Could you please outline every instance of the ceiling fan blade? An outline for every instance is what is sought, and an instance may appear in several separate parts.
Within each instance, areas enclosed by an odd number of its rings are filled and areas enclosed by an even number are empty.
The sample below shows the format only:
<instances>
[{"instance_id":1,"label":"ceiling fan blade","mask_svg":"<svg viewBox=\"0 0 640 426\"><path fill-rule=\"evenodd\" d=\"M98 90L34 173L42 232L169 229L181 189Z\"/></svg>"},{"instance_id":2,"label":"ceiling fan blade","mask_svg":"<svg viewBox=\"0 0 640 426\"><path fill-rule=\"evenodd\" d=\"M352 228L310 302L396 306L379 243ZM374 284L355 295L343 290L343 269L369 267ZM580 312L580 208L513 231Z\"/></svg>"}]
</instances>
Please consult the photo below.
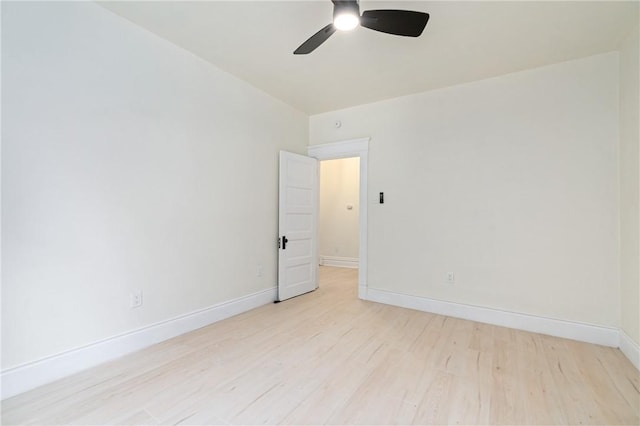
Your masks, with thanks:
<instances>
[{"instance_id":1,"label":"ceiling fan blade","mask_svg":"<svg viewBox=\"0 0 640 426\"><path fill-rule=\"evenodd\" d=\"M326 26L312 36L296 49L293 53L296 54L307 54L313 51L328 39L336 30L332 22Z\"/></svg>"},{"instance_id":2,"label":"ceiling fan blade","mask_svg":"<svg viewBox=\"0 0 640 426\"><path fill-rule=\"evenodd\" d=\"M374 30L395 35L417 37L421 35L429 19L429 13L404 10L366 10L362 15L360 22L361 26Z\"/></svg>"}]
</instances>

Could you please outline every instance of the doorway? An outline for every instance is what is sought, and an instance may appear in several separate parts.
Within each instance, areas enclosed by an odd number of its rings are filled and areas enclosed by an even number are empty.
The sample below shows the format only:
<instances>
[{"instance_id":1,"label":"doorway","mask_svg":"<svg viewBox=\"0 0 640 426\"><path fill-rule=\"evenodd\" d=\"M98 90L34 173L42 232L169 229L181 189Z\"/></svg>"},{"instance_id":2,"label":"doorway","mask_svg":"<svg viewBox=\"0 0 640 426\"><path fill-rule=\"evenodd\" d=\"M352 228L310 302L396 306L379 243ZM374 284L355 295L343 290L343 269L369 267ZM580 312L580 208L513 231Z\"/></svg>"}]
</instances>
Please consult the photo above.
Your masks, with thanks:
<instances>
[{"instance_id":1,"label":"doorway","mask_svg":"<svg viewBox=\"0 0 640 426\"><path fill-rule=\"evenodd\" d=\"M315 158L320 161L340 159L357 157L359 162L358 203L358 253L357 257L358 273L358 297L365 300L367 296L367 183L368 153L369 137L361 139L349 140L312 146L308 147L308 155ZM344 208L349 208L345 203Z\"/></svg>"},{"instance_id":2,"label":"doorway","mask_svg":"<svg viewBox=\"0 0 640 426\"><path fill-rule=\"evenodd\" d=\"M319 161L319 198L318 221L318 258L320 266L325 266L358 269L359 223L359 157L336 159Z\"/></svg>"},{"instance_id":3,"label":"doorway","mask_svg":"<svg viewBox=\"0 0 640 426\"><path fill-rule=\"evenodd\" d=\"M318 275L318 285L335 294L340 294L340 299L350 299L358 297L357 293L359 228L359 157L337 159L318 161L319 180L318 191L319 198L318 209L317 255L319 264Z\"/></svg>"}]
</instances>

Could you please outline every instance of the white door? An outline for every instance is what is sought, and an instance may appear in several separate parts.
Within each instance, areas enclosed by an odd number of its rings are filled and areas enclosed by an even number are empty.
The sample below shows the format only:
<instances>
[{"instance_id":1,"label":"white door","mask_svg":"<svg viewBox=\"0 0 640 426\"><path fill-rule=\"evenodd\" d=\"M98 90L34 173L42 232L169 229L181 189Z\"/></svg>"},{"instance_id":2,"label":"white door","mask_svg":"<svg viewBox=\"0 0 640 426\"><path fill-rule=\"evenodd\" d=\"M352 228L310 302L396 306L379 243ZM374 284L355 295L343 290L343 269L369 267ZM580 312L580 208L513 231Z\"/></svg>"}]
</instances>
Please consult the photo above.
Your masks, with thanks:
<instances>
[{"instance_id":1,"label":"white door","mask_svg":"<svg viewBox=\"0 0 640 426\"><path fill-rule=\"evenodd\" d=\"M317 159L287 152L281 150L280 154L279 197L279 239L280 237L278 276L278 300L282 301L314 290L318 287L317 236L318 184Z\"/></svg>"}]
</instances>

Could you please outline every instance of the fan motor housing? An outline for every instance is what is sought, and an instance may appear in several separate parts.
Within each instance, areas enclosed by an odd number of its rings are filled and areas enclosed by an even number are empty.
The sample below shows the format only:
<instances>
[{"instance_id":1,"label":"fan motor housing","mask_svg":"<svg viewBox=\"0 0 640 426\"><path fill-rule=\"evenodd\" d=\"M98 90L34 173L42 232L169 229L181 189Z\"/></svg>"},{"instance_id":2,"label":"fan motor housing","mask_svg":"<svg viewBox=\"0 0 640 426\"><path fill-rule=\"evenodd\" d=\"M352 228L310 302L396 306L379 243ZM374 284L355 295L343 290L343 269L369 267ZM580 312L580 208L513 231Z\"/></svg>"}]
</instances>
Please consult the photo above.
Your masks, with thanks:
<instances>
[{"instance_id":1,"label":"fan motor housing","mask_svg":"<svg viewBox=\"0 0 640 426\"><path fill-rule=\"evenodd\" d=\"M350 14L354 14L359 17L360 16L359 5L357 0L331 0L334 4L333 17L334 19L338 16L345 13Z\"/></svg>"}]
</instances>

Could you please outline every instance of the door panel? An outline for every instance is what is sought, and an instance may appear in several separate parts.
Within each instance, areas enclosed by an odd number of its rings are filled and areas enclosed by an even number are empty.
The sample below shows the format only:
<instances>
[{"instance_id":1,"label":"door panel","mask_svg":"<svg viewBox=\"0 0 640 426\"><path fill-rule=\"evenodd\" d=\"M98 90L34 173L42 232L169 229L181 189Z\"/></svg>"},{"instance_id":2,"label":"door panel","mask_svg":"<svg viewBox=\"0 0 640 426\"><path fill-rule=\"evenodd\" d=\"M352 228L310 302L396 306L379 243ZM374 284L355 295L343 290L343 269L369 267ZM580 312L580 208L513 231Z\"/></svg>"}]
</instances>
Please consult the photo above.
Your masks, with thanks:
<instances>
[{"instance_id":1,"label":"door panel","mask_svg":"<svg viewBox=\"0 0 640 426\"><path fill-rule=\"evenodd\" d=\"M280 151L279 236L280 240L278 278L278 300L281 301L317 289L317 220L318 198L318 183L317 160L306 156Z\"/></svg>"}]
</instances>

